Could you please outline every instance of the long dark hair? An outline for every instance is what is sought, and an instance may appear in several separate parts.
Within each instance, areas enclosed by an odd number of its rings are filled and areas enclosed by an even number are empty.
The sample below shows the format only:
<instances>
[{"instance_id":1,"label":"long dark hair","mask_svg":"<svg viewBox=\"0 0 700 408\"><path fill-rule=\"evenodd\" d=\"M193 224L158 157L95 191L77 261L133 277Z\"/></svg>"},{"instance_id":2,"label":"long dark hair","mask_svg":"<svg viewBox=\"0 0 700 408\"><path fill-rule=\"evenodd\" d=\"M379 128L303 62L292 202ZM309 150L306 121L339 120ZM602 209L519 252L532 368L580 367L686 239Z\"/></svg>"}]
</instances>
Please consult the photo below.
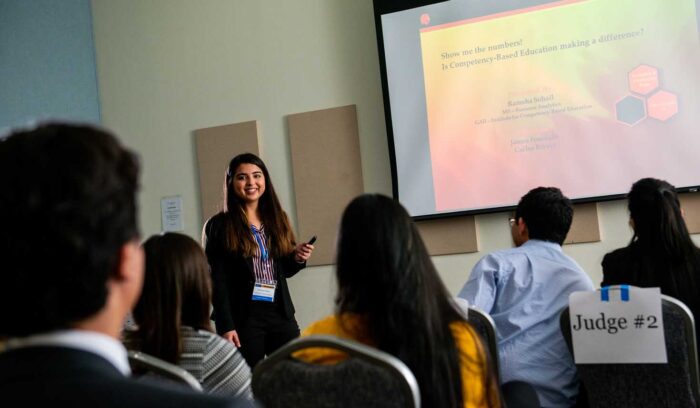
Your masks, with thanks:
<instances>
[{"instance_id":1,"label":"long dark hair","mask_svg":"<svg viewBox=\"0 0 700 408\"><path fill-rule=\"evenodd\" d=\"M439 277L416 227L403 207L388 197L373 194L359 196L348 205L342 217L337 252L337 270L338 293L336 299L336 311L339 316L348 313L360 314L367 326L369 336L375 341L378 348L399 358L412 370L419 384L423 405L438 407L462 407L464 399L460 367L461 356L449 325L454 322L466 322L449 300L450 296ZM492 373L486 370L485 377L487 404L494 400L490 389Z\"/></svg>"},{"instance_id":2,"label":"long dark hair","mask_svg":"<svg viewBox=\"0 0 700 408\"><path fill-rule=\"evenodd\" d=\"M200 330L212 331L209 315L211 300L211 287L207 259L202 249L196 241L185 235L174 233L151 236L143 245L146 261L143 290L141 296L134 309L133 316L138 327L135 335L140 350L176 365L182 352L183 340L180 331L182 324Z\"/></svg>"},{"instance_id":3,"label":"long dark hair","mask_svg":"<svg viewBox=\"0 0 700 408\"><path fill-rule=\"evenodd\" d=\"M262 170L265 181L265 190L258 203L258 210L269 239L270 251L274 258L287 255L294 250L295 242L295 237L287 216L280 204L267 168L261 159L252 153L244 153L234 157L230 162L225 175L224 194L224 206L223 211L228 215L225 235L227 248L232 251L241 253L245 256L254 256L257 246L250 231L249 224L243 207L244 203L236 194L231 186L236 171L241 164L253 164Z\"/></svg>"},{"instance_id":4,"label":"long dark hair","mask_svg":"<svg viewBox=\"0 0 700 408\"><path fill-rule=\"evenodd\" d=\"M666 181L650 178L644 178L634 183L628 195L628 207L633 224L634 234L630 244L637 252L639 261L634 270L638 275L636 281L646 285L662 285L673 291L681 300L697 302L698 279L696 274L700 273L700 265L698 261L698 249L693 242L688 231L683 217L675 187Z\"/></svg>"}]
</instances>

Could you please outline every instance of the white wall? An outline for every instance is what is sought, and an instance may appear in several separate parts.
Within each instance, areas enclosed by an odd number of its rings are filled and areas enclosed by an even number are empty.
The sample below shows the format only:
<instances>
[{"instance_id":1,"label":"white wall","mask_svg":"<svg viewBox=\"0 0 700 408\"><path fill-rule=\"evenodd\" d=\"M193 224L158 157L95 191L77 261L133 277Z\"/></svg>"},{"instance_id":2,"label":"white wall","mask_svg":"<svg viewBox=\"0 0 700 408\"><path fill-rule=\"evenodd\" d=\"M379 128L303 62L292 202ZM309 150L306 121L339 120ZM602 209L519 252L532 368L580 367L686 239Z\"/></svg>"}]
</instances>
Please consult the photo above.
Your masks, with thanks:
<instances>
[{"instance_id":1,"label":"white wall","mask_svg":"<svg viewBox=\"0 0 700 408\"><path fill-rule=\"evenodd\" d=\"M160 197L172 195L183 195L185 232L197 238L201 227L195 156L191 131L199 128L256 119L262 123L262 155L267 164L283 205L292 216L295 212L285 114L352 104L357 104L364 183L366 192L392 193L372 4L372 0L196 0L93 0L93 21L95 34L98 80L103 123L117 132L126 143L141 154L144 169L141 202L141 222L145 237L160 231ZM598 285L601 279L600 261L605 252L626 244L630 237L624 201L599 204L602 243L567 245L564 250L578 261ZM477 216L481 253L434 257L437 267L452 293L458 292L475 262L488 251L511 246L506 214ZM302 327L332 311L332 299L335 291L331 266L306 269L289 282L297 310L297 317Z\"/></svg>"}]
</instances>

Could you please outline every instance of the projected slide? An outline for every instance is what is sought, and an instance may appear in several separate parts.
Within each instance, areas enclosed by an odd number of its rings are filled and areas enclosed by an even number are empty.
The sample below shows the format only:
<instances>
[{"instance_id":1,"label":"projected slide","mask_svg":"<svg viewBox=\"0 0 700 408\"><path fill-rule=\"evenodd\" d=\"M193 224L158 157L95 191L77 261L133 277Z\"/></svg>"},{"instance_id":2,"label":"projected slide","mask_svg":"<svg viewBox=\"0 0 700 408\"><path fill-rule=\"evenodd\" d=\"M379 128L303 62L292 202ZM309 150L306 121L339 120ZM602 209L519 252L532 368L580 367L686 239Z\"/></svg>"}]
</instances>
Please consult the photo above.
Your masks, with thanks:
<instances>
[{"instance_id":1,"label":"projected slide","mask_svg":"<svg viewBox=\"0 0 700 408\"><path fill-rule=\"evenodd\" d=\"M659 12L660 2L634 0L600 1L567 1L424 29L421 33L421 40L436 206L438 210L507 205L517 202L518 186L532 187L535 183L567 187L567 194L577 197L619 192L620 184L627 189L631 180L619 178L628 171L616 172L617 167L643 166L649 175L658 174L659 166L673 166L682 171L676 156L659 157L659 144L672 143L680 150L700 151L698 127L683 128L672 118L686 110L697 118L700 106L678 105L685 93L697 93L697 78L687 75L689 69L699 72L694 2L673 2L686 5ZM679 54L690 50L694 53L685 57ZM655 126L643 126L650 118ZM683 177L682 173L669 178L676 180Z\"/></svg>"},{"instance_id":2,"label":"projected slide","mask_svg":"<svg viewBox=\"0 0 700 408\"><path fill-rule=\"evenodd\" d=\"M529 189L539 185L559 186L572 199L625 193L636 179L647 176L662 177L679 186L697 185L700 180L697 159L700 149L700 55L695 0L616 0L566 0L515 9L419 28L419 38L432 185L423 190L434 196L434 213L512 206ZM421 14L424 25L431 17L429 12ZM431 213L422 209L414 216Z\"/></svg>"}]
</instances>

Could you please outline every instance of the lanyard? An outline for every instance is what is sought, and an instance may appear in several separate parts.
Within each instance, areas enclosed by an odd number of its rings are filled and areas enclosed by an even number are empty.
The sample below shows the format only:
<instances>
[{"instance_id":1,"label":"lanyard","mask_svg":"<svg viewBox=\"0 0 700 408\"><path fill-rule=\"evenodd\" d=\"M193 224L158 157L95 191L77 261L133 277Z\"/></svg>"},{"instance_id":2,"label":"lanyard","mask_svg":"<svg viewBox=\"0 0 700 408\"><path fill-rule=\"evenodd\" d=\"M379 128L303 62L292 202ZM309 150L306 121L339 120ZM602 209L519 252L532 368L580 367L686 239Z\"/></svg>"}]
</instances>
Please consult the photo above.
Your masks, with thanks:
<instances>
[{"instance_id":1,"label":"lanyard","mask_svg":"<svg viewBox=\"0 0 700 408\"><path fill-rule=\"evenodd\" d=\"M251 225L251 230L257 243L259 248L260 248L261 254L262 259L266 261L268 258L268 252L266 246L263 241L260 233L255 227Z\"/></svg>"}]
</instances>

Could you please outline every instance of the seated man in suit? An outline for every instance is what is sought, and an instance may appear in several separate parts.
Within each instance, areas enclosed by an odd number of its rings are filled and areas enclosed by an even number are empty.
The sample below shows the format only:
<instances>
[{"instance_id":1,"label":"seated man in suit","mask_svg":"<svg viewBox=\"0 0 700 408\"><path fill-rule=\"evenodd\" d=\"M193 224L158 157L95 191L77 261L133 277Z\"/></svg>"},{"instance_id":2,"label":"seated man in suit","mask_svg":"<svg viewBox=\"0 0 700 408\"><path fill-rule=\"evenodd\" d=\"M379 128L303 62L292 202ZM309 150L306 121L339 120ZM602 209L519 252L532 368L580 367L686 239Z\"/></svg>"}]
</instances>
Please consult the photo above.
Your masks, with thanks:
<instances>
[{"instance_id":1,"label":"seated man in suit","mask_svg":"<svg viewBox=\"0 0 700 408\"><path fill-rule=\"evenodd\" d=\"M0 397L11 406L162 407L213 407L250 406L248 402L203 395L178 387L131 381L127 352L118 339L125 317L138 298L142 285L144 262L137 225L136 195L139 169L134 155L122 147L114 137L102 130L85 126L49 124L28 131L16 132L0 142L0 257L2 261L0 289L0 338L6 338L6 349L0 352Z\"/></svg>"},{"instance_id":2,"label":"seated man in suit","mask_svg":"<svg viewBox=\"0 0 700 408\"><path fill-rule=\"evenodd\" d=\"M568 407L574 404L578 391L578 379L575 366L559 328L559 316L562 309L568 305L568 296L571 292L594 290L591 280L574 260L562 252L561 246L571 226L573 215L573 208L569 199L564 196L558 188L539 187L528 192L519 202L514 217L510 220L512 238L517 248L498 251L485 256L475 265L467 282L459 293L459 297L466 299L474 306L490 314L496 323L501 382L523 381L533 386L543 407Z\"/></svg>"}]
</instances>

